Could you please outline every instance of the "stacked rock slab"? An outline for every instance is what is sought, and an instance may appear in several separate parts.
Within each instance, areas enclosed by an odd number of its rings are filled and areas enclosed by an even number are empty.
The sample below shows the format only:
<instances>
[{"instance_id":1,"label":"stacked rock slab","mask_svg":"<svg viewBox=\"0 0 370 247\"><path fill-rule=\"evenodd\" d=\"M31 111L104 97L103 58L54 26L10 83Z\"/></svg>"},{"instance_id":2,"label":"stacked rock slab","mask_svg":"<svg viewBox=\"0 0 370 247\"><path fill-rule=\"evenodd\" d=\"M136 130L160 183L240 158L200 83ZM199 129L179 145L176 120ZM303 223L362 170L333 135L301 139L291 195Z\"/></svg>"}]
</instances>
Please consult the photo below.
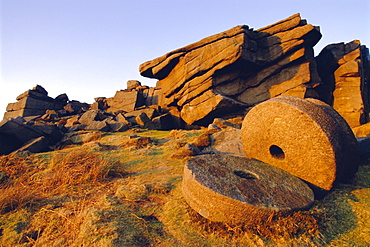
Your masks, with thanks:
<instances>
[{"instance_id":1,"label":"stacked rock slab","mask_svg":"<svg viewBox=\"0 0 370 247\"><path fill-rule=\"evenodd\" d=\"M105 99L105 101L108 107L107 112L118 112L122 111L127 112L133 111L137 108L143 105L144 100L140 91L136 90L122 90L116 92L115 96L111 98Z\"/></svg>"},{"instance_id":2,"label":"stacked rock slab","mask_svg":"<svg viewBox=\"0 0 370 247\"><path fill-rule=\"evenodd\" d=\"M370 110L369 93L369 85L368 80L370 79L369 54L368 49L357 40L346 44L342 43L328 45L323 49L316 59L318 65L318 70L323 82L318 88L320 94L320 98L330 105L341 114L351 127L355 127L368 122Z\"/></svg>"},{"instance_id":3,"label":"stacked rock slab","mask_svg":"<svg viewBox=\"0 0 370 247\"><path fill-rule=\"evenodd\" d=\"M163 56L142 64L139 69L142 76L159 79L157 87L161 88L164 97L161 107L176 106L181 110L181 118L188 124L206 122L211 118L247 107L279 95L292 95L304 97L312 93L310 89L319 83L313 59L313 47L321 37L319 30L302 19L298 13L286 19L264 28L254 30L245 25L235 27L226 31L209 37L179 49L170 52Z\"/></svg>"},{"instance_id":4,"label":"stacked rock slab","mask_svg":"<svg viewBox=\"0 0 370 247\"><path fill-rule=\"evenodd\" d=\"M190 206L202 216L212 221L220 222L224 222L232 225L257 222L261 220L265 220L273 215L282 215L297 210L307 209L313 204L314 198L313 192L303 181L276 167L271 166L259 161L241 157L222 155L199 155L187 161L184 170L182 189L184 197Z\"/></svg>"},{"instance_id":5,"label":"stacked rock slab","mask_svg":"<svg viewBox=\"0 0 370 247\"><path fill-rule=\"evenodd\" d=\"M9 103L6 109L7 112L4 115L4 119L15 118L18 116L24 117L29 116L33 116L45 114L46 110L57 110L62 109L67 102L68 98L65 94L61 95L54 99L48 96L48 93L42 86L38 85L36 87L23 93L16 98L17 102L13 103Z\"/></svg>"},{"instance_id":6,"label":"stacked rock slab","mask_svg":"<svg viewBox=\"0 0 370 247\"><path fill-rule=\"evenodd\" d=\"M95 99L96 102L93 104L95 108L94 109L106 110L108 112L113 112L111 113L120 112L131 112L141 107L146 106L156 106L161 105L162 100L163 96L161 88L142 86L140 81L134 80L128 80L127 83L127 89L123 90L117 91L114 97L110 98L100 97Z\"/></svg>"},{"instance_id":7,"label":"stacked rock slab","mask_svg":"<svg viewBox=\"0 0 370 247\"><path fill-rule=\"evenodd\" d=\"M246 157L257 159L269 164L280 168L310 183L319 196L330 190L338 182L342 182L354 175L357 170L358 147L357 142L350 128L344 119L332 108L319 100L311 99L307 100L289 96L280 96L264 102L254 107L246 116L243 122L241 137Z\"/></svg>"}]
</instances>

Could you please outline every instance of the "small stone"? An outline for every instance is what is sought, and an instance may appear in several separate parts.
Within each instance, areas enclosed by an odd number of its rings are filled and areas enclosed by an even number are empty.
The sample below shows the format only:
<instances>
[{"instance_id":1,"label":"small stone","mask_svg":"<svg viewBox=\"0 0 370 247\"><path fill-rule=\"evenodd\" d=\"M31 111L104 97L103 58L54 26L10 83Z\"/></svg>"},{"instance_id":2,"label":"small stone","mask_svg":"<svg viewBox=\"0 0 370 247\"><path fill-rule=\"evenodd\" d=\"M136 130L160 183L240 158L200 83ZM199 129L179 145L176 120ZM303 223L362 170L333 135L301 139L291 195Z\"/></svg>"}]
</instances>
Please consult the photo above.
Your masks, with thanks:
<instances>
[{"instance_id":1,"label":"small stone","mask_svg":"<svg viewBox=\"0 0 370 247\"><path fill-rule=\"evenodd\" d=\"M85 112L80 118L78 121L82 124L88 125L95 120L98 114L98 111L92 110Z\"/></svg>"},{"instance_id":2,"label":"small stone","mask_svg":"<svg viewBox=\"0 0 370 247\"><path fill-rule=\"evenodd\" d=\"M130 89L128 90L134 89L141 86L141 82L136 80L130 80L128 81L127 82L127 89Z\"/></svg>"},{"instance_id":3,"label":"small stone","mask_svg":"<svg viewBox=\"0 0 370 247\"><path fill-rule=\"evenodd\" d=\"M215 118L212 123L212 124L217 126L221 128L224 128L231 127L240 129L241 128L241 124L239 125L240 124L235 124L221 118Z\"/></svg>"},{"instance_id":4,"label":"small stone","mask_svg":"<svg viewBox=\"0 0 370 247\"><path fill-rule=\"evenodd\" d=\"M60 145L61 145L82 144L100 139L104 133L103 133L99 131L77 131L79 132L68 133L64 136L60 143Z\"/></svg>"},{"instance_id":5,"label":"small stone","mask_svg":"<svg viewBox=\"0 0 370 247\"><path fill-rule=\"evenodd\" d=\"M213 130L213 129L217 130L221 130L222 129L218 126L214 124L209 124L208 126L208 130Z\"/></svg>"},{"instance_id":6,"label":"small stone","mask_svg":"<svg viewBox=\"0 0 370 247\"><path fill-rule=\"evenodd\" d=\"M185 144L184 146L179 149L174 153L171 156L171 158L181 159L185 157L194 156L199 154L200 153L200 149L197 147L191 144Z\"/></svg>"},{"instance_id":7,"label":"small stone","mask_svg":"<svg viewBox=\"0 0 370 247\"><path fill-rule=\"evenodd\" d=\"M113 132L121 132L126 131L129 127L126 123L120 122L111 121L107 121L108 124L110 128Z\"/></svg>"},{"instance_id":8,"label":"small stone","mask_svg":"<svg viewBox=\"0 0 370 247\"><path fill-rule=\"evenodd\" d=\"M65 125L63 126L67 127L70 127L79 123L78 121L79 117L79 115L75 115L67 119L67 121Z\"/></svg>"},{"instance_id":9,"label":"small stone","mask_svg":"<svg viewBox=\"0 0 370 247\"><path fill-rule=\"evenodd\" d=\"M229 127L227 128L222 130L211 135L212 144L212 148L216 153L234 155L245 157L245 154L242 142L240 137L241 135L241 130L239 129Z\"/></svg>"},{"instance_id":10,"label":"small stone","mask_svg":"<svg viewBox=\"0 0 370 247\"><path fill-rule=\"evenodd\" d=\"M85 130L94 130L106 132L110 130L109 125L104 121L93 121L85 127Z\"/></svg>"},{"instance_id":11,"label":"small stone","mask_svg":"<svg viewBox=\"0 0 370 247\"><path fill-rule=\"evenodd\" d=\"M56 97L55 100L65 104L69 101L69 99L67 95L68 94L63 93L65 94L61 94Z\"/></svg>"},{"instance_id":12,"label":"small stone","mask_svg":"<svg viewBox=\"0 0 370 247\"><path fill-rule=\"evenodd\" d=\"M150 122L150 120L145 112L143 112L135 118L136 123L140 126L143 127L149 122Z\"/></svg>"},{"instance_id":13,"label":"small stone","mask_svg":"<svg viewBox=\"0 0 370 247\"><path fill-rule=\"evenodd\" d=\"M121 123L125 123L125 124L129 125L130 123L122 113L119 113L115 118L116 121Z\"/></svg>"}]
</instances>

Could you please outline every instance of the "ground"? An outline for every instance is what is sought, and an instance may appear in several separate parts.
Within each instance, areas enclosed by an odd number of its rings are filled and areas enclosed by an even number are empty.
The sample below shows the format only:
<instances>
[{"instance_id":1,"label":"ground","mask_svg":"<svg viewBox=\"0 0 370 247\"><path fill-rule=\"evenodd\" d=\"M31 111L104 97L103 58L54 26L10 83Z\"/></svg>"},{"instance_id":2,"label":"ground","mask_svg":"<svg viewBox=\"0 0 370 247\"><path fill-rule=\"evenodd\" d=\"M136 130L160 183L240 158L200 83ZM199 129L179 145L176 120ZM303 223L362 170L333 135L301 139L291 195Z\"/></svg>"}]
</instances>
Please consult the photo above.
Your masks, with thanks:
<instances>
[{"instance_id":1,"label":"ground","mask_svg":"<svg viewBox=\"0 0 370 247\"><path fill-rule=\"evenodd\" d=\"M185 152L182 148L188 143L197 144L202 148L208 143L206 129L202 130L181 130L163 131L131 130L119 133L106 133L91 139L86 143L61 147L56 151L38 154L20 153L16 155L0 156L0 246L7 246L370 246L370 161L364 159L354 179L348 183L339 185L323 199L315 201L313 208L284 217L273 217L267 222L256 222L246 225L233 226L208 221L192 210L183 199L181 189L183 166L191 152Z\"/></svg>"}]
</instances>

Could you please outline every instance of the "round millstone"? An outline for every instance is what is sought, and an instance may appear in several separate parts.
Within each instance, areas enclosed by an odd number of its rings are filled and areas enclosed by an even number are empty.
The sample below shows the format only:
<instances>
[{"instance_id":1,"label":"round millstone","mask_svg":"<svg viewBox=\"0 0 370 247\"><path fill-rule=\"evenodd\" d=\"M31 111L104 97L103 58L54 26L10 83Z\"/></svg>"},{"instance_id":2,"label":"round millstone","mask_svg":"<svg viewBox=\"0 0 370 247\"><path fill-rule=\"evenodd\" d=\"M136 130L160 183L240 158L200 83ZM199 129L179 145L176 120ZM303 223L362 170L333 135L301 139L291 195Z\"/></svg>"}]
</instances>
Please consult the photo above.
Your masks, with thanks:
<instances>
[{"instance_id":1,"label":"round millstone","mask_svg":"<svg viewBox=\"0 0 370 247\"><path fill-rule=\"evenodd\" d=\"M304 99L288 96L281 96L266 101L252 108L246 116L242 125L241 138L245 153L247 158L254 158L282 169L308 182L318 196L330 190L336 182L344 181L354 175L358 167L358 145L352 131L344 119L330 106L318 100L312 99Z\"/></svg>"},{"instance_id":2,"label":"round millstone","mask_svg":"<svg viewBox=\"0 0 370 247\"><path fill-rule=\"evenodd\" d=\"M182 189L184 198L191 207L202 216L212 221L219 222L224 222L230 224L240 224L248 222L252 222L257 219L262 220L266 219L272 215L283 215L293 211L309 209L314 201L314 196L313 192L308 185L296 177L281 169L264 163L254 159L248 159L244 157L212 154L199 155L188 160L185 165Z\"/></svg>"}]
</instances>

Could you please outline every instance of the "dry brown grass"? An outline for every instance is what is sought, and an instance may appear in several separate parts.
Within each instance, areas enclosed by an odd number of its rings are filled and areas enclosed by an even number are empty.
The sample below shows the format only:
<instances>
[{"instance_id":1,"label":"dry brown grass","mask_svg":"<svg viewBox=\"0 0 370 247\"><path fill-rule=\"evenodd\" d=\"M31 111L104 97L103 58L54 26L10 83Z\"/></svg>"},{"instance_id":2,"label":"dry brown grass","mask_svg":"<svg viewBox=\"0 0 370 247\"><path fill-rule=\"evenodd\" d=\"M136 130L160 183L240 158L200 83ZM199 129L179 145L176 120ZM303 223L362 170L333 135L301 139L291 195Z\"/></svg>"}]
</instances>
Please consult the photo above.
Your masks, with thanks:
<instances>
[{"instance_id":1,"label":"dry brown grass","mask_svg":"<svg viewBox=\"0 0 370 247\"><path fill-rule=\"evenodd\" d=\"M188 143L200 143L199 147L207 142L206 130L186 131L142 131L137 135L150 137L151 143L134 143L126 148L121 147L129 138L129 133L118 133L106 135L94 143L42 154L37 154L21 157L13 155L0 156L0 246L200 246L367 246L370 242L367 234L369 229L370 167L369 162L360 167L355 180L346 185L341 185L323 199L315 202L315 206L308 211L295 213L285 217L272 216L268 221L255 221L249 225L235 226L212 222L200 216L188 206L181 192L181 183L184 159L171 159L172 154Z\"/></svg>"},{"instance_id":2,"label":"dry brown grass","mask_svg":"<svg viewBox=\"0 0 370 247\"><path fill-rule=\"evenodd\" d=\"M45 199L58 194L64 194L72 196L84 191L86 193L84 185L93 186L99 185L110 176L125 176L125 171L117 169L118 166L113 162L104 159L96 153L87 152L83 150L79 149L68 152L54 153L50 163L46 164L40 159L34 156L23 158L15 156L0 156L0 171L6 175L7 179L1 184L0 205L1 212L7 212L23 206L36 204Z\"/></svg>"},{"instance_id":3,"label":"dry brown grass","mask_svg":"<svg viewBox=\"0 0 370 247\"><path fill-rule=\"evenodd\" d=\"M318 221L319 215L315 214L311 212L303 211L296 212L290 215L282 217L273 216L266 221L256 219L248 224L231 226L225 223L210 221L201 216L193 210L189 210L188 212L192 221L197 228L208 234L212 234L216 231L220 237L227 238L232 238L236 239L241 238L246 234L256 235L260 236L265 240L279 240L283 239L286 240L299 237L300 235L304 235L314 237L319 234L319 226Z\"/></svg>"},{"instance_id":4,"label":"dry brown grass","mask_svg":"<svg viewBox=\"0 0 370 247\"><path fill-rule=\"evenodd\" d=\"M130 147L138 149L144 148L150 145L153 141L150 137L141 137L141 136L139 137L130 139L122 144L122 148L126 148Z\"/></svg>"}]
</instances>

